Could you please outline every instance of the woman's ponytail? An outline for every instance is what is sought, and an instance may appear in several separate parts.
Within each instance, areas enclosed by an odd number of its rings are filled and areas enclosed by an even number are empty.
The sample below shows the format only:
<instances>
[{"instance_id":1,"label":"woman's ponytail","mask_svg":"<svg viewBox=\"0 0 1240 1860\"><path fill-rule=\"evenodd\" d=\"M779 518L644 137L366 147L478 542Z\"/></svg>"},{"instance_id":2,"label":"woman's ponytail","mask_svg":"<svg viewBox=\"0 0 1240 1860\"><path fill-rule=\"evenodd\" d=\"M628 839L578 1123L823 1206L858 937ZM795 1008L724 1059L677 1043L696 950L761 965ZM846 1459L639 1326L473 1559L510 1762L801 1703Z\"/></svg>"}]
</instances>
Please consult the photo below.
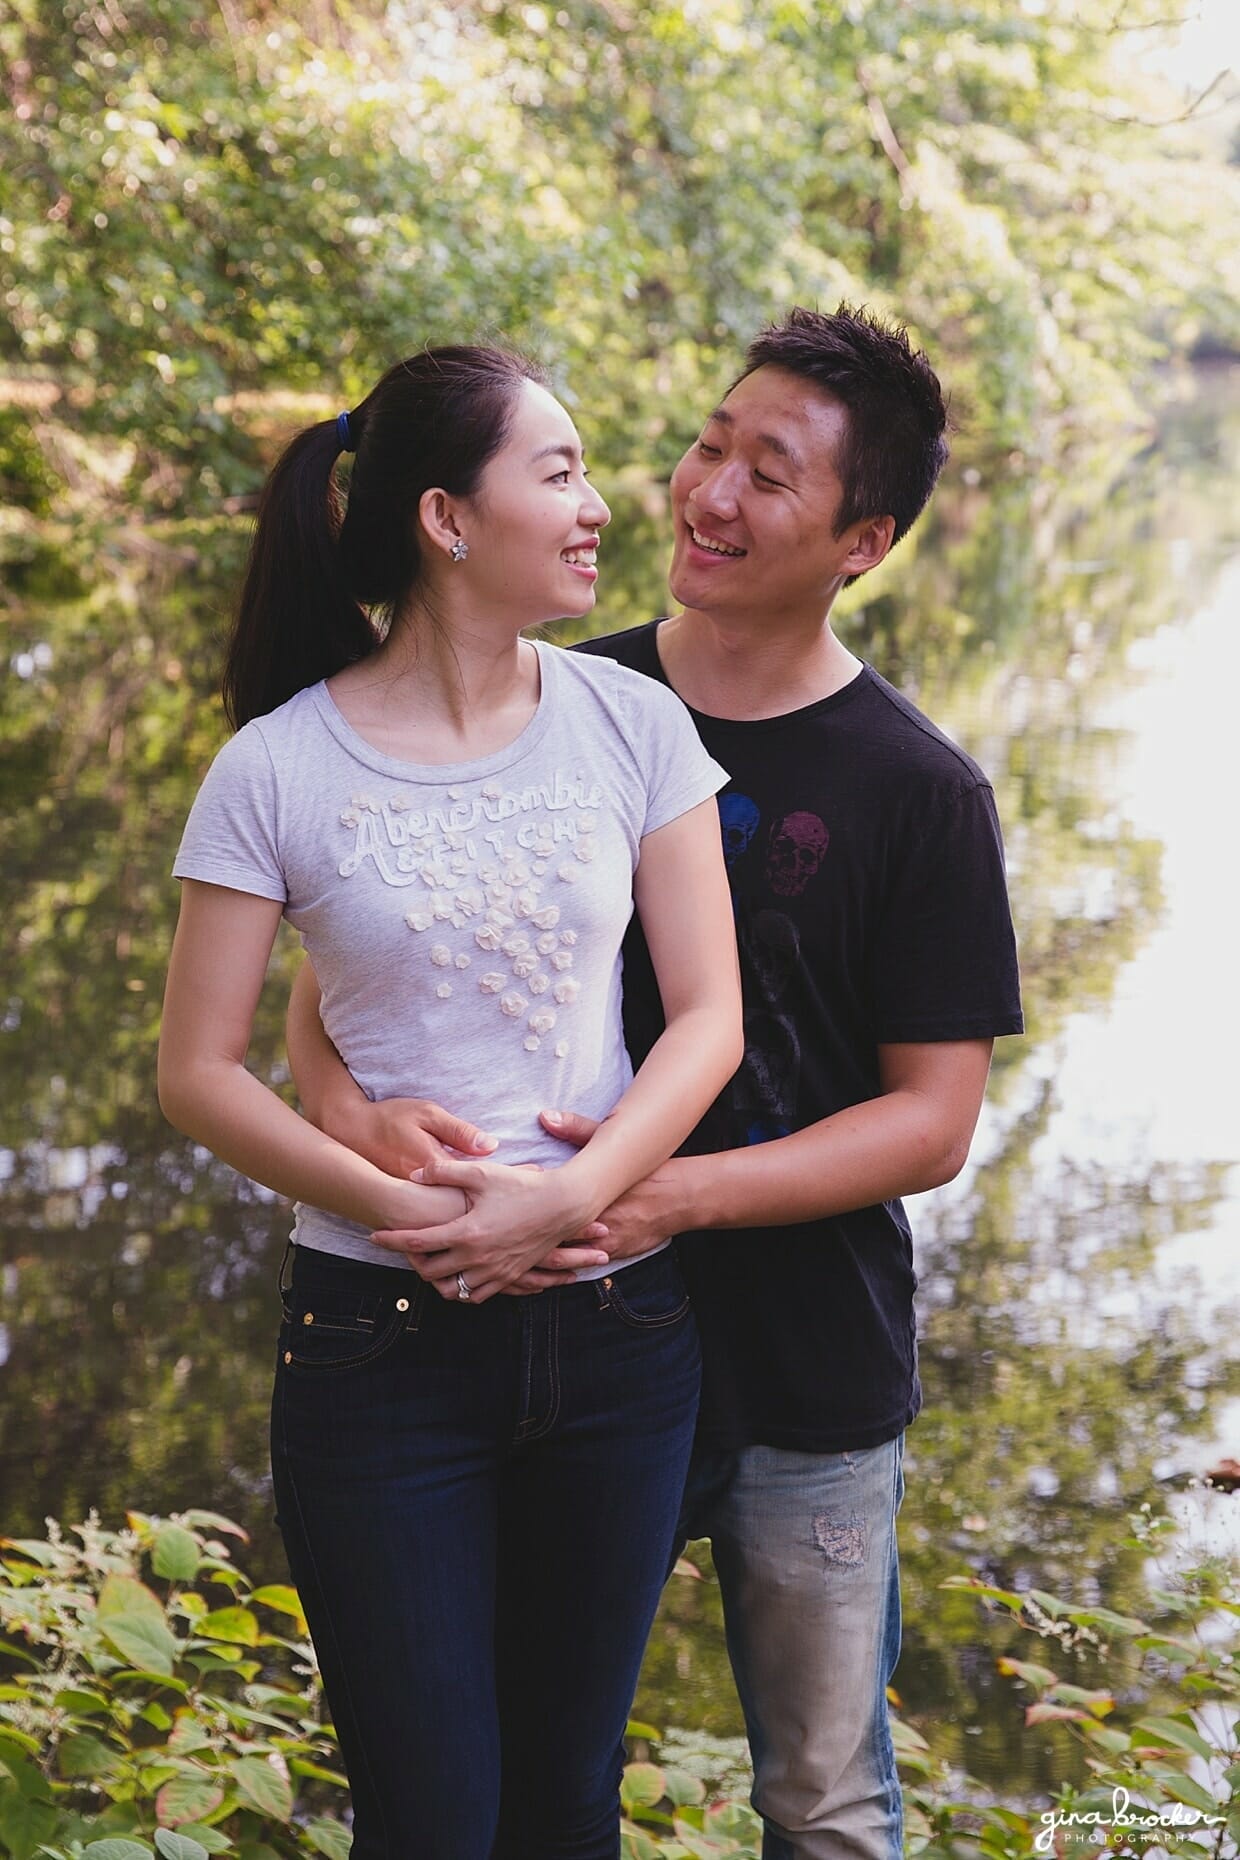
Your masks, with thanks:
<instances>
[{"instance_id":1,"label":"woman's ponytail","mask_svg":"<svg viewBox=\"0 0 1240 1860\"><path fill-rule=\"evenodd\" d=\"M527 381L542 381L542 371L525 358L494 348L459 346L424 350L391 368L356 410L305 430L286 448L267 482L258 508L257 526L225 664L223 694L226 713L235 729L377 649L383 634L370 612L389 622L404 613L415 596L422 571L418 509L424 491L435 486L462 498L475 494L486 465L505 442L519 391ZM333 471L343 449L357 452L345 505Z\"/></svg>"},{"instance_id":2,"label":"woman's ponytail","mask_svg":"<svg viewBox=\"0 0 1240 1860\"><path fill-rule=\"evenodd\" d=\"M367 613L346 585L338 543L344 505L333 472L342 447L341 423L334 419L305 430L289 444L272 471L259 502L256 529L225 662L222 685L225 713L234 728L274 709L296 693L372 652L380 641Z\"/></svg>"}]
</instances>

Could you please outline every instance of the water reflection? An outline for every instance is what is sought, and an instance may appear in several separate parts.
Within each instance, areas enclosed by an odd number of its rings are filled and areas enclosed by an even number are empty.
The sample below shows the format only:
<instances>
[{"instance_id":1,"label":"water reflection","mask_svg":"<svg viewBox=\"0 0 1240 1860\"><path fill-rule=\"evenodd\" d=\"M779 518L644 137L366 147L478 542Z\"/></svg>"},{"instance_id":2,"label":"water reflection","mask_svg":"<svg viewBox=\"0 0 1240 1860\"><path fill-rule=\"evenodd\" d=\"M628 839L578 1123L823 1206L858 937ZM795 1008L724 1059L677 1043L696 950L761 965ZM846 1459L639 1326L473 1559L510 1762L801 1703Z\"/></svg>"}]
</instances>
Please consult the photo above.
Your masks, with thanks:
<instances>
[{"instance_id":1,"label":"water reflection","mask_svg":"<svg viewBox=\"0 0 1240 1860\"><path fill-rule=\"evenodd\" d=\"M909 1648L898 1679L904 1701L975 1769L1014 1791L1060 1780L1065 1758L1052 1739L1026 1738L973 1604L936 1586L960 1568L1110 1599L1137 1579L1117 1521L1193 1458L1239 1380L1225 1322L1160 1277L1160 1258L1211 1227L1228 1187L1209 1148L1093 1147L1071 1135L1100 1110L1097 1072L1085 1107L1066 1092L1077 1029L1108 1026L1125 977L1162 932L1165 821L1132 824L1118 773L1135 644L1189 619L1227 556L1240 554L1240 395L1213 387L1186 400L1143 454L1090 460L1066 483L1012 479L957 487L873 584L857 588L845 634L977 754L993 774L1008 832L1031 1035L1001 1049L978 1169L919 1210L927 1412L911 1437L905 1533ZM222 731L211 697L222 612L245 538L232 522L85 539L16 517L1 533L13 653L0 724L0 771L12 803L0 843L10 881L0 968L0 1164L5 1210L0 1318L0 1469L7 1531L36 1531L44 1516L206 1503L239 1516L255 1532L254 1568L278 1568L266 1480L265 1407L284 1212L161 1124L153 1082L157 1005L177 897L166 872L192 790ZM640 1715L732 1735L739 1729L713 1583L680 1578L671 1586L644 1675ZM642 618L659 606L662 537L656 499L622 488L609 545L608 627ZM263 1076L282 1081L280 1019L292 943L281 943L250 1059ZM1131 1116L1133 1059L1104 1088L1113 1123ZM1176 1096L1191 1103L1194 1079L1176 1077Z\"/></svg>"}]
</instances>

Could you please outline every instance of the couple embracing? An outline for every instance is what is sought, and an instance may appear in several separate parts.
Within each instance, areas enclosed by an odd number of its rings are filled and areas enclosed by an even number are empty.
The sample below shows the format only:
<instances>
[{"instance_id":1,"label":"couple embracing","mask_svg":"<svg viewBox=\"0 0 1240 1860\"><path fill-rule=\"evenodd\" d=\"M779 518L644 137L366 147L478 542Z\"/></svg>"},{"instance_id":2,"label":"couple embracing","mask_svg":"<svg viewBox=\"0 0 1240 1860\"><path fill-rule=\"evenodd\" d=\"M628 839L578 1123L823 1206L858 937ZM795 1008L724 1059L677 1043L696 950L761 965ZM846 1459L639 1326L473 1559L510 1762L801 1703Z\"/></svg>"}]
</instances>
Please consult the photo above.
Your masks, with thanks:
<instances>
[{"instance_id":1,"label":"couple embracing","mask_svg":"<svg viewBox=\"0 0 1240 1860\"><path fill-rule=\"evenodd\" d=\"M902 1821L885 1697L901 1633L895 1533L903 1433L918 1409L911 1233L899 1198L949 1180L963 1165L984 1092L992 1040L1022 1025L994 797L981 770L831 631L837 592L880 562L922 511L948 452L940 384L902 330L843 305L833 316L800 309L762 333L672 477L674 616L567 651L524 636L545 622L591 612L607 507L589 482L577 430L530 363L493 348L426 349L391 370L356 409L295 438L266 486L224 680L234 735L206 775L174 867L184 886L160 1043L160 1101L174 1123L297 1205L273 1400L272 1449L279 1520L317 1650L354 1797L354 1860L615 1860L623 1730L665 1572L686 1537L710 1536L770 1860L898 1856ZM244 1069L252 1017L282 915L308 951L288 1022L303 1119Z\"/></svg>"}]
</instances>

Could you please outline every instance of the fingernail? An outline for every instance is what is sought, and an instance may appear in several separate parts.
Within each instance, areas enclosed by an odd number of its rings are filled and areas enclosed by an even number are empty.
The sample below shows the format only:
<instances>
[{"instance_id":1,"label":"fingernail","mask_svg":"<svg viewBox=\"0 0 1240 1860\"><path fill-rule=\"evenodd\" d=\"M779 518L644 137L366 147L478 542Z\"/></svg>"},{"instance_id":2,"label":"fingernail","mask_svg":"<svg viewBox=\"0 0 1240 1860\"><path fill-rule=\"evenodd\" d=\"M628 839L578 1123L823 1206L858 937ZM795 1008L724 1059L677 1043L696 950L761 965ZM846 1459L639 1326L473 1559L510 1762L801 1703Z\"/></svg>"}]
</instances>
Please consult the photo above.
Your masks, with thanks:
<instances>
[{"instance_id":1,"label":"fingernail","mask_svg":"<svg viewBox=\"0 0 1240 1860\"><path fill-rule=\"evenodd\" d=\"M420 1183L424 1181L424 1167L420 1167L412 1172L409 1179L413 1182Z\"/></svg>"},{"instance_id":2,"label":"fingernail","mask_svg":"<svg viewBox=\"0 0 1240 1860\"><path fill-rule=\"evenodd\" d=\"M498 1147L498 1139L489 1133L479 1132L475 1138L474 1148L490 1150Z\"/></svg>"},{"instance_id":3,"label":"fingernail","mask_svg":"<svg viewBox=\"0 0 1240 1860\"><path fill-rule=\"evenodd\" d=\"M557 1110L548 1110L543 1113L545 1122L558 1125L564 1122L563 1113Z\"/></svg>"}]
</instances>

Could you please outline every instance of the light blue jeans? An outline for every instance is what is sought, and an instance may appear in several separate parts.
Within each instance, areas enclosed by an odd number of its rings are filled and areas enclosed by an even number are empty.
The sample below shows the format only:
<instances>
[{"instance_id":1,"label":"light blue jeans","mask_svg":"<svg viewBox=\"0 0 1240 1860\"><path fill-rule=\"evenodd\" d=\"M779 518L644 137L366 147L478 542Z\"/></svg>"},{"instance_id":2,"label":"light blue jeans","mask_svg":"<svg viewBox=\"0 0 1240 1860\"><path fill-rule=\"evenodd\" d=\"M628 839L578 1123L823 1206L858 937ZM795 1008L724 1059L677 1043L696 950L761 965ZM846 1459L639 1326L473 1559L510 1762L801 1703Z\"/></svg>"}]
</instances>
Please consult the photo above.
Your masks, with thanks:
<instances>
[{"instance_id":1,"label":"light blue jeans","mask_svg":"<svg viewBox=\"0 0 1240 1860\"><path fill-rule=\"evenodd\" d=\"M729 1653L749 1735L755 1773L752 1802L765 1821L763 1860L901 1860L903 1816L885 1693L900 1649L900 1606L895 1521L903 1493L902 1436L874 1449L822 1455L757 1445L737 1450L699 1449L694 1454L681 1520L683 1537L709 1537L722 1594Z\"/></svg>"}]
</instances>

